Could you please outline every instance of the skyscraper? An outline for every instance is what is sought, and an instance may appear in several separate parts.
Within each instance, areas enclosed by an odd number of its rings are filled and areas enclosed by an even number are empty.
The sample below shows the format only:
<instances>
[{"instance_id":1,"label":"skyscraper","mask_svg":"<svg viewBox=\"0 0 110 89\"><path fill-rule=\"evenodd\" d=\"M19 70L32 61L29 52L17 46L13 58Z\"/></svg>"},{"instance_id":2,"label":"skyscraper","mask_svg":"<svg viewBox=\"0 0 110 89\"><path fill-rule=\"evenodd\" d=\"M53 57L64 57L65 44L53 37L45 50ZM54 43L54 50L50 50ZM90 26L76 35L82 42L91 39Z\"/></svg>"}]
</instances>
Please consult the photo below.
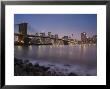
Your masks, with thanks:
<instances>
[{"instance_id":1,"label":"skyscraper","mask_svg":"<svg viewBox=\"0 0 110 89\"><path fill-rule=\"evenodd\" d=\"M81 33L81 41L82 43L86 43L87 37L87 36L86 32L82 32L84 33Z\"/></svg>"},{"instance_id":2,"label":"skyscraper","mask_svg":"<svg viewBox=\"0 0 110 89\"><path fill-rule=\"evenodd\" d=\"M40 36L45 37L45 33L40 33Z\"/></svg>"},{"instance_id":3,"label":"skyscraper","mask_svg":"<svg viewBox=\"0 0 110 89\"><path fill-rule=\"evenodd\" d=\"M55 38L58 39L58 34L55 34Z\"/></svg>"},{"instance_id":4,"label":"skyscraper","mask_svg":"<svg viewBox=\"0 0 110 89\"><path fill-rule=\"evenodd\" d=\"M93 35L92 39L93 43L97 43L97 35Z\"/></svg>"},{"instance_id":5,"label":"skyscraper","mask_svg":"<svg viewBox=\"0 0 110 89\"><path fill-rule=\"evenodd\" d=\"M51 32L48 32L48 36L51 37Z\"/></svg>"},{"instance_id":6,"label":"skyscraper","mask_svg":"<svg viewBox=\"0 0 110 89\"><path fill-rule=\"evenodd\" d=\"M68 40L68 36L64 36L63 38L64 40Z\"/></svg>"}]
</instances>

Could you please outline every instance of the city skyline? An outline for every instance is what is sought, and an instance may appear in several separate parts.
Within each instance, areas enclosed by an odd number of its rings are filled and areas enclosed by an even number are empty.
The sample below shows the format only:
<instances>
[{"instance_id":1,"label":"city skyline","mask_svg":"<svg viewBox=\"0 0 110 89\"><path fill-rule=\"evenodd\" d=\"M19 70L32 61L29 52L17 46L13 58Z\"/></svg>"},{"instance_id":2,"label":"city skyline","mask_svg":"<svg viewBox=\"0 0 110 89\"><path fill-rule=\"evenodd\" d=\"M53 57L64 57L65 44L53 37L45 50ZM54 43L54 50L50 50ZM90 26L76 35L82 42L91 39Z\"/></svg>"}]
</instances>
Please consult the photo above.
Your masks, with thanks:
<instances>
[{"instance_id":1,"label":"city skyline","mask_svg":"<svg viewBox=\"0 0 110 89\"><path fill-rule=\"evenodd\" d=\"M92 36L97 34L97 15L95 14L15 14L14 17L14 21L15 27L14 25L15 32L18 32L18 26L15 24L18 24L24 22L28 23L28 34L34 34L38 32L38 33L45 32L47 34L48 32L52 32L53 35L57 34L60 36L58 37L68 36L72 36L72 33L75 39L80 39L80 35L82 32L86 32L88 36L88 37L92 37Z\"/></svg>"}]
</instances>

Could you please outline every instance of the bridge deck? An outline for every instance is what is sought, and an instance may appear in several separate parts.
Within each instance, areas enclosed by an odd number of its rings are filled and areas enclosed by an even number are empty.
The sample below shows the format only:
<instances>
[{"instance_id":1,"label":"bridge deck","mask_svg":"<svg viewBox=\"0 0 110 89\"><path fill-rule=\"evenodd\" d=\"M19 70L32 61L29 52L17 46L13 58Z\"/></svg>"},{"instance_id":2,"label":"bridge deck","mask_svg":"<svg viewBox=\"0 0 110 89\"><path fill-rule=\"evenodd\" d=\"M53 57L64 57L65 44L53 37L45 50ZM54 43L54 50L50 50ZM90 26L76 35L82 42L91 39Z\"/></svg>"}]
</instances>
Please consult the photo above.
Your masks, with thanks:
<instances>
[{"instance_id":1,"label":"bridge deck","mask_svg":"<svg viewBox=\"0 0 110 89\"><path fill-rule=\"evenodd\" d=\"M30 35L27 34L26 36L29 37L37 37L46 38L55 39L57 38L53 38L48 36L42 36ZM14 33L15 36L21 36L19 35L24 36L25 36L25 35L17 33ZM62 40L64 39L59 39L59 38L56 40ZM69 40L65 40L63 41L67 41Z\"/></svg>"}]
</instances>

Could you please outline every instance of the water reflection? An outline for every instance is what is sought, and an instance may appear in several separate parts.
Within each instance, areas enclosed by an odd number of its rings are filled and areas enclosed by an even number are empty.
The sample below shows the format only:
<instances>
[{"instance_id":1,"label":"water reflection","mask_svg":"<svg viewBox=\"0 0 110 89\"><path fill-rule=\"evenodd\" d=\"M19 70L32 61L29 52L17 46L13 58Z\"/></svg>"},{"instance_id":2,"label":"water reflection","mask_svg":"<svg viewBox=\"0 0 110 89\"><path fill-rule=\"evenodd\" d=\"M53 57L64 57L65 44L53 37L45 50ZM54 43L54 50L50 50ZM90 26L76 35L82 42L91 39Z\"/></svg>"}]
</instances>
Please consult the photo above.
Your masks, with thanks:
<instances>
[{"instance_id":1,"label":"water reflection","mask_svg":"<svg viewBox=\"0 0 110 89\"><path fill-rule=\"evenodd\" d=\"M40 46L30 46L26 47L20 46L15 46L15 56L22 58L30 58L32 60L44 60L54 62L68 63L72 64L76 63L81 64L92 66L96 66L97 64L97 49L96 45L76 45L74 46L70 45L72 46L68 45L64 46L65 45L53 45L55 46L50 45L46 46L48 45L44 45Z\"/></svg>"}]
</instances>

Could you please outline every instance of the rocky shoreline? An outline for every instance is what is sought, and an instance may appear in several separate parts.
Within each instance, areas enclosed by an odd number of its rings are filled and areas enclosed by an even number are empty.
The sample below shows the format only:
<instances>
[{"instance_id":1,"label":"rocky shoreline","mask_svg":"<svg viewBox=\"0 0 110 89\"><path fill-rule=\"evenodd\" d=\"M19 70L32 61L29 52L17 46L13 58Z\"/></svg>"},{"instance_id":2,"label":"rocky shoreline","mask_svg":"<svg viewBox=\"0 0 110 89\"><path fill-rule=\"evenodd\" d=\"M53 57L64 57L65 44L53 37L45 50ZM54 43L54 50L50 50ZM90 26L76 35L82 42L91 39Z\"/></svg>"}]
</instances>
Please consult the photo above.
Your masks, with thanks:
<instances>
[{"instance_id":1,"label":"rocky shoreline","mask_svg":"<svg viewBox=\"0 0 110 89\"><path fill-rule=\"evenodd\" d=\"M77 74L72 72L73 73L69 73L68 75L63 74L65 73L60 72L60 73L53 70L52 71L48 70L51 68L49 67L47 67L39 65L38 63L34 64L33 64L27 60L24 60L24 61L20 59L14 58L14 76L79 76Z\"/></svg>"}]
</instances>

